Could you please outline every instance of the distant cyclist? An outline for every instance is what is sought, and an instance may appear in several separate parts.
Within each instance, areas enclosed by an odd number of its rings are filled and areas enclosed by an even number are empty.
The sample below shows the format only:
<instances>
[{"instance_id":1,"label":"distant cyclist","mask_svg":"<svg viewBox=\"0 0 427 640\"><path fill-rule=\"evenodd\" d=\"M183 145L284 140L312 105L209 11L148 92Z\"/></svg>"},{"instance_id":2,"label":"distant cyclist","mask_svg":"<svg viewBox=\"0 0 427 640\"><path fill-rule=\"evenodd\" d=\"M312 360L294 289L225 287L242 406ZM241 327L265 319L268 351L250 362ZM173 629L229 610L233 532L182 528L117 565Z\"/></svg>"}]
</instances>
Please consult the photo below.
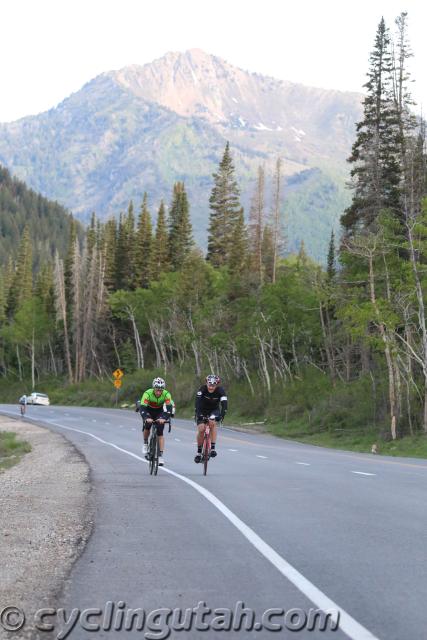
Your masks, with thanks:
<instances>
[{"instance_id":1,"label":"distant cyclist","mask_svg":"<svg viewBox=\"0 0 427 640\"><path fill-rule=\"evenodd\" d=\"M197 436L197 453L194 460L197 463L201 462L201 457L205 423L204 420L213 416L215 421L215 425L211 431L211 457L215 457L217 453L216 449L217 423L223 420L228 407L228 400L224 389L220 384L221 380L217 375L211 374L206 377L206 384L201 386L196 394L195 407L195 414L198 431Z\"/></svg>"},{"instance_id":2,"label":"distant cyclist","mask_svg":"<svg viewBox=\"0 0 427 640\"><path fill-rule=\"evenodd\" d=\"M26 411L27 401L27 397L24 393L19 399L19 403L20 407L21 415L24 415Z\"/></svg>"},{"instance_id":3,"label":"distant cyclist","mask_svg":"<svg viewBox=\"0 0 427 640\"><path fill-rule=\"evenodd\" d=\"M162 378L156 377L152 383L152 387L146 390L142 396L137 411L139 411L144 422L143 436L144 440L142 451L147 458L148 452L148 440L150 431L153 421L157 421L157 431L159 438L159 446L160 450L159 465L164 466L164 436L163 434L165 421L170 421L174 404L170 393L165 389L165 382Z\"/></svg>"}]
</instances>

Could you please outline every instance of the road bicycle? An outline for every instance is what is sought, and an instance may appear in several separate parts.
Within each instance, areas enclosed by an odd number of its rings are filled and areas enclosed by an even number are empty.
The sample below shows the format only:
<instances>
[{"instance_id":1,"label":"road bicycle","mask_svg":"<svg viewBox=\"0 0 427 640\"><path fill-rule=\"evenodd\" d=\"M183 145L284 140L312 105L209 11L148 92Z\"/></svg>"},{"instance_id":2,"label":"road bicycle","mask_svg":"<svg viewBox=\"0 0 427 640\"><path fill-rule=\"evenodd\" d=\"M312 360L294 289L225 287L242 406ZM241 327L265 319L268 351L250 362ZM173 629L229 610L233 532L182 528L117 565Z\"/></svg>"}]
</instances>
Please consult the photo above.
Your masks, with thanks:
<instances>
[{"instance_id":1,"label":"road bicycle","mask_svg":"<svg viewBox=\"0 0 427 640\"><path fill-rule=\"evenodd\" d=\"M20 410L21 416L24 416L26 412L26 404L24 403L20 403Z\"/></svg>"},{"instance_id":2,"label":"road bicycle","mask_svg":"<svg viewBox=\"0 0 427 640\"><path fill-rule=\"evenodd\" d=\"M159 464L160 450L159 439L157 431L157 427L159 423L158 420L154 420L151 424L150 435L148 443L148 449L147 458L149 463L149 467L150 475L157 475L158 471ZM165 420L165 425L168 424L169 426L169 433L171 430L171 424L170 420ZM144 421L144 429L145 427L146 421Z\"/></svg>"},{"instance_id":3,"label":"road bicycle","mask_svg":"<svg viewBox=\"0 0 427 640\"><path fill-rule=\"evenodd\" d=\"M203 421L205 425L203 436L202 450L201 457L201 461L203 464L203 474L206 475L207 474L208 462L211 455L211 436L210 434L211 430L215 425L215 419L213 415L209 417L204 417Z\"/></svg>"}]
</instances>

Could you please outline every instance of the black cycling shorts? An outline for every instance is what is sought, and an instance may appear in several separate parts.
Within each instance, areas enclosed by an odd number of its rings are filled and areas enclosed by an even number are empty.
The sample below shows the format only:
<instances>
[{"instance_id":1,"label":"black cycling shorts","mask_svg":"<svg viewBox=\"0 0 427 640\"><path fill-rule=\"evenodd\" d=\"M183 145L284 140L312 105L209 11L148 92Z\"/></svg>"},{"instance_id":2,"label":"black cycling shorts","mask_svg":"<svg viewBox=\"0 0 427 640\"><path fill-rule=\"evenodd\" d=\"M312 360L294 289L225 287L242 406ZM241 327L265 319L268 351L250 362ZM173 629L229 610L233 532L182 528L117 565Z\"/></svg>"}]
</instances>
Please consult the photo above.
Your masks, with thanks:
<instances>
[{"instance_id":1,"label":"black cycling shorts","mask_svg":"<svg viewBox=\"0 0 427 640\"><path fill-rule=\"evenodd\" d=\"M169 420L170 416L161 409L158 410L154 409L146 409L147 415L146 417L156 420L159 418L163 418L165 420ZM157 432L159 436L163 436L164 424L157 424ZM144 429L151 429L152 424L147 424L144 420Z\"/></svg>"}]
</instances>

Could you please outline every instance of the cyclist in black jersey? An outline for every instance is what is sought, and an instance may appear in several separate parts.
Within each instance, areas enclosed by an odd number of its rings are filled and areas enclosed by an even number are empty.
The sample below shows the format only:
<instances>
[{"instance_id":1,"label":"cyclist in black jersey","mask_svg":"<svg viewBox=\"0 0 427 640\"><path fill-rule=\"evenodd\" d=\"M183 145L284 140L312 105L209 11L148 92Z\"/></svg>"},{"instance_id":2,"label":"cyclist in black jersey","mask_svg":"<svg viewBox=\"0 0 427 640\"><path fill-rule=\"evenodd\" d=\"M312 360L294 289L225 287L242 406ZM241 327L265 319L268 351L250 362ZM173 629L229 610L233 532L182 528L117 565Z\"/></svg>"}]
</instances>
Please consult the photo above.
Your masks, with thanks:
<instances>
[{"instance_id":1,"label":"cyclist in black jersey","mask_svg":"<svg viewBox=\"0 0 427 640\"><path fill-rule=\"evenodd\" d=\"M211 374L206 377L206 384L201 386L196 394L195 405L195 414L198 432L197 433L197 453L194 459L196 463L201 462L201 458L203 438L205 424L203 419L213 417L215 420L215 425L212 429L211 434L211 458L217 455L216 447L217 423L222 421L228 408L228 400L224 389L220 384L220 379L217 375Z\"/></svg>"}]
</instances>

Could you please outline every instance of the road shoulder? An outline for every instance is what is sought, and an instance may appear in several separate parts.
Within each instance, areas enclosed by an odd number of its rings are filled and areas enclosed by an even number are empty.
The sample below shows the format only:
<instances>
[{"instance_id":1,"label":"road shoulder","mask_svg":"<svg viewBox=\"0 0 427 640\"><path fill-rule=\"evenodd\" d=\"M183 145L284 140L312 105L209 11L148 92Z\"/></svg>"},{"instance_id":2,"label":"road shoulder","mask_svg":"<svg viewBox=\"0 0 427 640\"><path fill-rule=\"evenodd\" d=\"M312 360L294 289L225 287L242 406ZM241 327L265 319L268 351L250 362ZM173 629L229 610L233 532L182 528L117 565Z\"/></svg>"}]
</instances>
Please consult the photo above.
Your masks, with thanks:
<instances>
[{"instance_id":1,"label":"road shoulder","mask_svg":"<svg viewBox=\"0 0 427 640\"><path fill-rule=\"evenodd\" d=\"M16 606L25 612L26 625L19 633L20 638L31 637L35 610L45 607L55 607L55 601L73 564L84 549L92 528L92 510L90 488L90 472L87 462L71 443L60 435L25 421L15 420L0 416L0 430L17 432L17 437L31 443L32 451L24 456L20 462L0 475L0 502L1 506L0 537L1 576L0 589L0 611L9 606ZM0 638L4 630L0 628Z\"/></svg>"}]
</instances>

